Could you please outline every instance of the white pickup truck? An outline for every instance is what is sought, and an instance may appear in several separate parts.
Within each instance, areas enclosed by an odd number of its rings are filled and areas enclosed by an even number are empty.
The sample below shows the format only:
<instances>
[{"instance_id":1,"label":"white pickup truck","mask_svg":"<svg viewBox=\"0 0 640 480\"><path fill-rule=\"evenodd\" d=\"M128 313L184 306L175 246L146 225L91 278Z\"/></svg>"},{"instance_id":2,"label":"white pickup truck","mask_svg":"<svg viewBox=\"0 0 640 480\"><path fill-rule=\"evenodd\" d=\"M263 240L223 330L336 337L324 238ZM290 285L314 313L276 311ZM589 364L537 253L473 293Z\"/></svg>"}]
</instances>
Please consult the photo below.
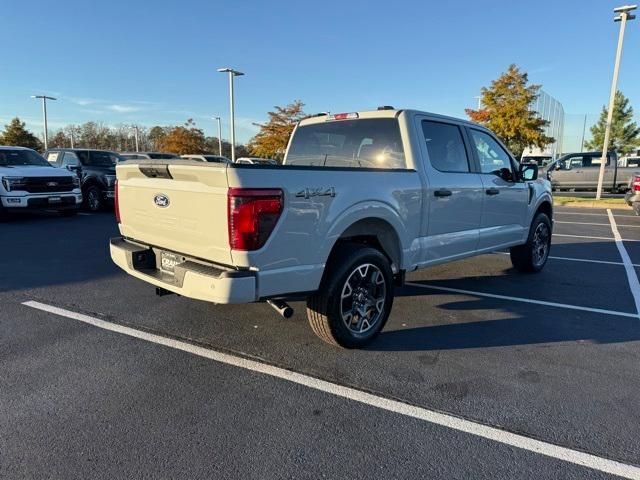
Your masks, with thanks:
<instances>
[{"instance_id":1,"label":"white pickup truck","mask_svg":"<svg viewBox=\"0 0 640 480\"><path fill-rule=\"evenodd\" d=\"M54 210L65 216L76 214L83 200L79 179L76 174L55 168L37 152L31 149L17 146L0 146L0 221L4 220L12 213L18 213L39 210Z\"/></svg>"},{"instance_id":2,"label":"white pickup truck","mask_svg":"<svg viewBox=\"0 0 640 480\"><path fill-rule=\"evenodd\" d=\"M126 162L117 165L116 210L121 236L110 240L112 260L129 274L156 286L157 294L174 293L214 303L239 303L267 301L285 316L292 312L286 300L307 297L307 315L313 331L326 342L345 347L360 347L373 339L383 327L392 309L394 287L403 283L405 272L510 247L512 263L519 271L540 272L548 259L552 230L552 199L549 181L537 178L537 164L519 165L500 141L487 129L466 121L418 111L381 108L376 111L313 116L298 123L281 166L152 161Z\"/></svg>"}]
</instances>

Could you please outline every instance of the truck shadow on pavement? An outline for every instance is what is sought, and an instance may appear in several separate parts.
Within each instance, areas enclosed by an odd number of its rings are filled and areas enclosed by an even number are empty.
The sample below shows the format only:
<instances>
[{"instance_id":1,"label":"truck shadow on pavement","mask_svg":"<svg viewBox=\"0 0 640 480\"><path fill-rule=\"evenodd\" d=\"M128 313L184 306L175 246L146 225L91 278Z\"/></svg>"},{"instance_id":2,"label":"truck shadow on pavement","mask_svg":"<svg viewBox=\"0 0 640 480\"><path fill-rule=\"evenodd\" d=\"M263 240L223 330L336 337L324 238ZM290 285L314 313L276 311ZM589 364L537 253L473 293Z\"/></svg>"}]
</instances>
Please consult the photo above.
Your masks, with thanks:
<instances>
[{"instance_id":1,"label":"truck shadow on pavement","mask_svg":"<svg viewBox=\"0 0 640 480\"><path fill-rule=\"evenodd\" d=\"M398 303L402 302L402 297L411 297L425 300L420 316L414 319L401 317L409 326L402 329L393 315L387 327L396 330L383 330L379 337L366 349L374 351L424 351L466 349L567 342L579 342L601 344L640 341L640 320L636 318L527 303L503 299L482 297L413 286L409 284L396 292ZM490 287L507 281L517 288L519 277L527 284L530 278L509 271L508 275L446 280L414 281L412 283L501 294L562 303L562 296L499 291ZM579 305L633 313L626 302L624 306L616 306L616 297L605 291L600 295L610 300L610 306L595 304L588 293ZM537 276L539 284L545 285L543 274ZM623 267L619 267L622 281L626 281ZM484 288L470 288L468 283L479 284ZM596 285L594 272L587 276ZM625 284L624 295L630 295ZM618 297L624 294L619 291Z\"/></svg>"}]
</instances>

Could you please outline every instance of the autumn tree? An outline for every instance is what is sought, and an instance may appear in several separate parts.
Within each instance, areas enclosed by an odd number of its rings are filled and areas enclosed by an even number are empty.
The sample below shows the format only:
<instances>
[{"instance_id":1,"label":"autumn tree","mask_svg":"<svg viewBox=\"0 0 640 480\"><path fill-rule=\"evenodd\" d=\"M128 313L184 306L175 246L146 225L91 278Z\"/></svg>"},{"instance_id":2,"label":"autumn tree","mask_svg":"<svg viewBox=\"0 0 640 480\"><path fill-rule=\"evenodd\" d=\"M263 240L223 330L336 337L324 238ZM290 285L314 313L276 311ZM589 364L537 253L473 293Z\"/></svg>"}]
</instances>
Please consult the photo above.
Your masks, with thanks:
<instances>
[{"instance_id":1,"label":"autumn tree","mask_svg":"<svg viewBox=\"0 0 640 480\"><path fill-rule=\"evenodd\" d=\"M71 146L70 137L67 136L65 130L58 130L53 136L48 139L48 148L67 148Z\"/></svg>"},{"instance_id":2,"label":"autumn tree","mask_svg":"<svg viewBox=\"0 0 640 480\"><path fill-rule=\"evenodd\" d=\"M159 145L163 138L167 135L169 131L173 127L168 127L154 126L149 130L148 135L148 140L151 146L150 148L153 150L159 150Z\"/></svg>"},{"instance_id":3,"label":"autumn tree","mask_svg":"<svg viewBox=\"0 0 640 480\"><path fill-rule=\"evenodd\" d=\"M26 129L25 124L18 117L14 117L8 125L5 125L5 130L0 135L0 145L20 146L40 150L42 149L42 142L32 133Z\"/></svg>"},{"instance_id":4,"label":"autumn tree","mask_svg":"<svg viewBox=\"0 0 640 480\"><path fill-rule=\"evenodd\" d=\"M283 155L294 127L300 120L306 116L303 110L304 104L299 99L284 107L275 106L275 111L268 112L269 117L269 121L265 123L254 123L261 130L249 141L249 147L251 154L260 157L281 159Z\"/></svg>"},{"instance_id":5,"label":"autumn tree","mask_svg":"<svg viewBox=\"0 0 640 480\"><path fill-rule=\"evenodd\" d=\"M634 152L640 145L640 128L633 119L634 114L632 106L629 104L629 100L621 91L617 91L615 95L611 129L608 149L624 155ZM601 150L604 144L604 139L608 113L608 109L603 106L598 122L591 127L591 131L592 139L586 142L586 148L596 150Z\"/></svg>"},{"instance_id":6,"label":"autumn tree","mask_svg":"<svg viewBox=\"0 0 640 480\"><path fill-rule=\"evenodd\" d=\"M539 95L541 85L528 85L528 74L520 71L516 65L512 64L498 79L492 81L490 87L483 87L481 91L481 106L478 110L466 109L466 113L472 120L485 126L494 132L505 144L516 157L520 157L525 148L535 146L542 149L547 145L554 142L553 138L545 135L545 128L550 123L543 119L532 108Z\"/></svg>"},{"instance_id":7,"label":"autumn tree","mask_svg":"<svg viewBox=\"0 0 640 480\"><path fill-rule=\"evenodd\" d=\"M205 152L205 137L202 129L197 128L193 119L188 119L184 125L171 128L166 135L160 138L157 143L158 150L174 153L179 155L184 154L197 154Z\"/></svg>"}]
</instances>

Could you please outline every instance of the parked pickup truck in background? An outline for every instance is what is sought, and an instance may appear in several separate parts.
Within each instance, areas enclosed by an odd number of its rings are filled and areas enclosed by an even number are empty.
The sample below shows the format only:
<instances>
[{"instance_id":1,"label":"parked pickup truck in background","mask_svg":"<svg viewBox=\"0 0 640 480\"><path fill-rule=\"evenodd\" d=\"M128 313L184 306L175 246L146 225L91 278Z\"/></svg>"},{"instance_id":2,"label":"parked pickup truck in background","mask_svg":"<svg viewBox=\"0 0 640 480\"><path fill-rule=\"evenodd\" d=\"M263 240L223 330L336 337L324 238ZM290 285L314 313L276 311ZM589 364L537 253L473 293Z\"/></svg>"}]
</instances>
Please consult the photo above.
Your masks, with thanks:
<instances>
[{"instance_id":1,"label":"parked pickup truck in background","mask_svg":"<svg viewBox=\"0 0 640 480\"><path fill-rule=\"evenodd\" d=\"M115 172L115 164L123 159L116 153L111 151L86 149L70 149L56 148L45 151L45 157L52 166L66 169L77 174L80 179L85 209L92 211L99 211L108 206L112 205L114 198Z\"/></svg>"},{"instance_id":2,"label":"parked pickup truck in background","mask_svg":"<svg viewBox=\"0 0 640 480\"><path fill-rule=\"evenodd\" d=\"M75 174L53 168L42 156L35 151L27 148L8 146L0 146L0 220L4 220L9 213L36 210L55 210L64 215L75 215L82 201L79 179Z\"/></svg>"},{"instance_id":3,"label":"parked pickup truck in background","mask_svg":"<svg viewBox=\"0 0 640 480\"><path fill-rule=\"evenodd\" d=\"M386 323L393 303L394 285L401 285L406 272L509 247L513 264L519 271L538 272L547 262L552 234L552 199L549 181L537 178L537 164L519 165L500 141L487 129L466 121L423 112L382 108L377 111L314 116L300 122L293 133L282 166L153 161L127 162L117 165L116 212L121 236L110 240L111 259L128 273L157 287L157 294L173 293L215 303L241 303L267 300L284 315L290 314L289 299L307 297L307 316L314 332L326 342L346 347L360 347L373 339Z\"/></svg>"},{"instance_id":4,"label":"parked pickup truck in background","mask_svg":"<svg viewBox=\"0 0 640 480\"><path fill-rule=\"evenodd\" d=\"M598 152L580 152L565 155L550 165L547 171L547 176L554 190L597 190L602 153ZM623 192L629 189L629 182L634 173L638 171L638 167L618 167L616 152L609 152L607 156L607 164L605 168L605 175L603 185L604 191Z\"/></svg>"}]
</instances>

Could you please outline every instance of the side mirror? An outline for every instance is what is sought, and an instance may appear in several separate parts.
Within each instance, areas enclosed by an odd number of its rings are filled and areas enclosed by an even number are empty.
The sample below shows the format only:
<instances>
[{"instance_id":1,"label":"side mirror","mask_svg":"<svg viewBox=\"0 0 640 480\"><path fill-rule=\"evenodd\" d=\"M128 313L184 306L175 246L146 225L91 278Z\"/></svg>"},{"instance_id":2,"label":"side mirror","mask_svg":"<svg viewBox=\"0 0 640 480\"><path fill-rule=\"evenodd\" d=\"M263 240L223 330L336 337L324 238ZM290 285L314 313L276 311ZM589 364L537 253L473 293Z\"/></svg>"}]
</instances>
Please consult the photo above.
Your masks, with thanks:
<instances>
[{"instance_id":1,"label":"side mirror","mask_svg":"<svg viewBox=\"0 0 640 480\"><path fill-rule=\"evenodd\" d=\"M524 163L520 165L519 172L519 176L521 180L526 181L532 181L538 179L538 167L536 163Z\"/></svg>"},{"instance_id":2,"label":"side mirror","mask_svg":"<svg viewBox=\"0 0 640 480\"><path fill-rule=\"evenodd\" d=\"M81 169L82 168L78 165L67 165L66 167L69 171L76 172L76 173L80 171Z\"/></svg>"}]
</instances>

